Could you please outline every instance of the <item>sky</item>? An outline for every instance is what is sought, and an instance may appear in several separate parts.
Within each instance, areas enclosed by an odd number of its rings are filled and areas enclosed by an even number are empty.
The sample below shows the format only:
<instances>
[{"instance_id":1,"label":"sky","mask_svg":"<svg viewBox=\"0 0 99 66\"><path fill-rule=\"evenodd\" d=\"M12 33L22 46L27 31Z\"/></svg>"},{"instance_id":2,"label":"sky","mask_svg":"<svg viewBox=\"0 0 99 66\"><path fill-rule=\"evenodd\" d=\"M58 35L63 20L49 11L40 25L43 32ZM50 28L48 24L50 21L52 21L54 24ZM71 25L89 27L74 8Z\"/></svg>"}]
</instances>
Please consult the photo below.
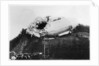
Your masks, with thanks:
<instances>
[{"instance_id":1,"label":"sky","mask_svg":"<svg viewBox=\"0 0 99 66\"><path fill-rule=\"evenodd\" d=\"M36 17L43 17L47 16L58 17L63 17L72 19L76 19L79 23L86 25L90 25L90 17L89 6L87 5L67 5L69 6L65 5L66 6L60 5L57 6L53 5L48 5L50 6L46 5L34 5L36 6L30 5L10 5L9 8L9 20L10 34L10 40L16 37L17 35L18 37L18 35L22 29L23 28L27 28L31 22L33 22Z\"/></svg>"}]
</instances>

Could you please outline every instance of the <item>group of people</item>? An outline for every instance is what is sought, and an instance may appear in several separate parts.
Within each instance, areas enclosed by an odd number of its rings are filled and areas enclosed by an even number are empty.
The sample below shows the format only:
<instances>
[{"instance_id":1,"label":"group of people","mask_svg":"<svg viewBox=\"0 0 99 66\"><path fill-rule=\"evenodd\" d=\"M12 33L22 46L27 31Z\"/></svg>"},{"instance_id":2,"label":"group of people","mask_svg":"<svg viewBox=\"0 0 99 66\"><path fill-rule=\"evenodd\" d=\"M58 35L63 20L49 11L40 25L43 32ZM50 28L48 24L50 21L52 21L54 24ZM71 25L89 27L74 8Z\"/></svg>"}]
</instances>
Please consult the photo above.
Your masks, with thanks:
<instances>
[{"instance_id":1,"label":"group of people","mask_svg":"<svg viewBox=\"0 0 99 66\"><path fill-rule=\"evenodd\" d=\"M44 53L40 52L28 53L17 54L14 52L10 52L10 59L13 60L25 60L34 59L38 59L42 58L42 54Z\"/></svg>"}]
</instances>

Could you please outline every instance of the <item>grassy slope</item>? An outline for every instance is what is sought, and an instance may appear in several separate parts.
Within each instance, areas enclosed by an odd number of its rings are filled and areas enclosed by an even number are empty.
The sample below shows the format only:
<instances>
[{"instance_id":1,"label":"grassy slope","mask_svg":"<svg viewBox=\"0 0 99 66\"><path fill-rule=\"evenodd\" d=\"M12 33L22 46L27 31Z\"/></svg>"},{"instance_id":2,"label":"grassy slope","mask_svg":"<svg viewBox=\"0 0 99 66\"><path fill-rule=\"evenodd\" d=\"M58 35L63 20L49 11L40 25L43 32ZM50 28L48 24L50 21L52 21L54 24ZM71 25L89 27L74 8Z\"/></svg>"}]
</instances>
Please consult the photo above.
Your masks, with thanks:
<instances>
[{"instance_id":1,"label":"grassy slope","mask_svg":"<svg viewBox=\"0 0 99 66\"><path fill-rule=\"evenodd\" d=\"M90 37L89 36L89 28L88 26L84 26L79 24L72 32L72 34L67 35L60 37L54 37L57 39L49 40L44 41L43 39L45 38L40 38L40 39L38 38L33 36L32 38L29 34L26 34L26 30L24 28L22 31L17 37L10 41L10 51L15 51L17 54L22 53L31 53L29 54L33 53L32 54L37 52L41 52L44 53L44 44L46 44L45 47L46 52L45 55L47 56L46 59L89 59L89 38L83 37L86 36ZM41 56L43 57L39 57L39 56L37 57L38 59L41 58L43 59L44 58L42 54Z\"/></svg>"}]
</instances>

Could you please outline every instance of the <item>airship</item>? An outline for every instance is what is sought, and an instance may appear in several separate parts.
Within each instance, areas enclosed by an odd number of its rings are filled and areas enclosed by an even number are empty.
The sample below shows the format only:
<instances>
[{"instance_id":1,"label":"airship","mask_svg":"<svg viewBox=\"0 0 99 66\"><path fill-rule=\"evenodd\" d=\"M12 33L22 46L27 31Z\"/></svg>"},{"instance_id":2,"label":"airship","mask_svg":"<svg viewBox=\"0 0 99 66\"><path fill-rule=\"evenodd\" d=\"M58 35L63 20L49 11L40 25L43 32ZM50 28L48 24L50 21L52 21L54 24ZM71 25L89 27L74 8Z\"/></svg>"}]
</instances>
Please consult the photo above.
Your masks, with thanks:
<instances>
[{"instance_id":1,"label":"airship","mask_svg":"<svg viewBox=\"0 0 99 66\"><path fill-rule=\"evenodd\" d=\"M71 33L72 30L79 24L77 20L75 19L76 20L72 19L71 19L63 17L55 17L47 16L42 18L40 17L36 18L29 26L27 29L27 33L31 34L31 37L33 35L37 37L40 37L48 35L53 36L57 35L60 36L70 33Z\"/></svg>"}]
</instances>

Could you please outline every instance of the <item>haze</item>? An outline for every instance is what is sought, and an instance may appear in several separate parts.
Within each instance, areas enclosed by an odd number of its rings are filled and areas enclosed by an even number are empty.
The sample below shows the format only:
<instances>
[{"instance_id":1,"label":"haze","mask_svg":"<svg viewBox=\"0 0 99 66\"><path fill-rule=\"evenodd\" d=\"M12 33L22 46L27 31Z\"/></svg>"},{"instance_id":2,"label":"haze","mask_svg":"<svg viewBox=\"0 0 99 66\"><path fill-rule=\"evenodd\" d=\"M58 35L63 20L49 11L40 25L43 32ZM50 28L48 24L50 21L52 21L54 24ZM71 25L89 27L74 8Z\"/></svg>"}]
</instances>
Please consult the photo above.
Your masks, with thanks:
<instances>
[{"instance_id":1,"label":"haze","mask_svg":"<svg viewBox=\"0 0 99 66\"><path fill-rule=\"evenodd\" d=\"M71 6L43 6L45 5L39 6L41 5L37 6L33 6L19 5L10 5L9 8L9 17L10 17L9 21L10 25L9 24L10 28L10 40L14 38L19 34L22 29L23 28L27 28L25 27L29 26L30 23L34 21L33 20L37 17L43 17L48 16L57 17L61 17L77 19L77 21L81 23L82 24L86 25L90 25L90 19L89 12L90 14L89 10L89 6L80 5L80 6L75 5L73 6L69 5Z\"/></svg>"}]
</instances>

